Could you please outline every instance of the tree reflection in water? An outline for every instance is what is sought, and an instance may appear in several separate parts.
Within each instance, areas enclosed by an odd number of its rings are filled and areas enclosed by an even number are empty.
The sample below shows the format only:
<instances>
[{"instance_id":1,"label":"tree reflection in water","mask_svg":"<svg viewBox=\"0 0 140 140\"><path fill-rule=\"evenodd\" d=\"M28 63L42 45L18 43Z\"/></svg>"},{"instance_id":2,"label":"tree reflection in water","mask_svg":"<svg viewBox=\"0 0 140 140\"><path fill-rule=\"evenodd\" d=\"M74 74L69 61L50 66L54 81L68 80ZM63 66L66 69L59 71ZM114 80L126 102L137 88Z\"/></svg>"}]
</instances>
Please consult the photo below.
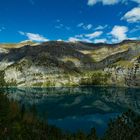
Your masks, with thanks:
<instances>
[{"instance_id":1,"label":"tree reflection in water","mask_svg":"<svg viewBox=\"0 0 140 140\"><path fill-rule=\"evenodd\" d=\"M7 97L7 95L1 93L0 96L0 139L5 140L9 139L10 140L32 140L30 139L39 140L95 140L99 139L108 140L136 140L140 139L140 116L131 110L128 111L119 116L115 119L110 121L103 137L102 138L98 136L97 136L95 128L91 129L91 132L87 133L80 131L73 133L64 132L64 131L60 129L50 125L46 122L46 123L42 122L36 117L37 111L35 106L34 105L29 108L25 108L25 106L20 104L16 101L10 100Z\"/></svg>"}]
</instances>

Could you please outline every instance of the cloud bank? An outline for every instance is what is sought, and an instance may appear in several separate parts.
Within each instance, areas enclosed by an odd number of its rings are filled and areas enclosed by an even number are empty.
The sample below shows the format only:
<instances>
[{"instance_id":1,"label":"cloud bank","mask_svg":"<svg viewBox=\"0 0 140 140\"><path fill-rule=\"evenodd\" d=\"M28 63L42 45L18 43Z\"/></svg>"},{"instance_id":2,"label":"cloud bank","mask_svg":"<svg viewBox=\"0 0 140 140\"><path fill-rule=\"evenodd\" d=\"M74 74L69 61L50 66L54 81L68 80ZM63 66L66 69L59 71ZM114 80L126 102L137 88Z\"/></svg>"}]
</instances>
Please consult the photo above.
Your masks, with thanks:
<instances>
[{"instance_id":1,"label":"cloud bank","mask_svg":"<svg viewBox=\"0 0 140 140\"><path fill-rule=\"evenodd\" d=\"M29 40L33 41L42 42L50 41L48 39L39 34L32 33L28 33L20 31L19 32L20 34L26 36Z\"/></svg>"},{"instance_id":2,"label":"cloud bank","mask_svg":"<svg viewBox=\"0 0 140 140\"><path fill-rule=\"evenodd\" d=\"M130 23L140 22L140 7L135 7L137 8L134 8L126 13L122 19L123 19Z\"/></svg>"}]
</instances>

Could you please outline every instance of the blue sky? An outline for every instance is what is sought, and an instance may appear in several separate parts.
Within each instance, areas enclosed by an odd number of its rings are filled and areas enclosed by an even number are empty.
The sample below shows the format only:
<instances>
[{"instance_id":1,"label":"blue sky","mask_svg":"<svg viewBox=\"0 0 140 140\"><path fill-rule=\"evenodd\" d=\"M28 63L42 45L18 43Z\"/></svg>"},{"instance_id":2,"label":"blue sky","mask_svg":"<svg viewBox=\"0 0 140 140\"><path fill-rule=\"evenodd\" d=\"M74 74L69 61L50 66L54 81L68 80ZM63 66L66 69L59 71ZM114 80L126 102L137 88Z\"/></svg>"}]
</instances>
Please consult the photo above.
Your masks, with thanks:
<instances>
[{"instance_id":1,"label":"blue sky","mask_svg":"<svg viewBox=\"0 0 140 140\"><path fill-rule=\"evenodd\" d=\"M52 40L77 41L84 41L97 43L102 42L114 43L119 42L125 39L140 39L140 0L0 0L0 42L4 43L5 42L19 42L24 40L28 40L39 41L39 42Z\"/></svg>"}]
</instances>

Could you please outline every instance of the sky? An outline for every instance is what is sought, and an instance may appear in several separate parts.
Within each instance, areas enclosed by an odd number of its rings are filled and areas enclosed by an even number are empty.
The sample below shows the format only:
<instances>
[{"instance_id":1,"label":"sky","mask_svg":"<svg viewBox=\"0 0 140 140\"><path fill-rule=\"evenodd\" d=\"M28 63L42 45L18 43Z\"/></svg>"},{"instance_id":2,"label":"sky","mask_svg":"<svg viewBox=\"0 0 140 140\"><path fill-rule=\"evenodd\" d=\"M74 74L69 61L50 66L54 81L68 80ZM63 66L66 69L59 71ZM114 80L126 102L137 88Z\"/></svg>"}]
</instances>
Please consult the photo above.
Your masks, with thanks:
<instances>
[{"instance_id":1,"label":"sky","mask_svg":"<svg viewBox=\"0 0 140 140\"><path fill-rule=\"evenodd\" d=\"M78 41L82 41L96 43L102 42L103 43L115 43L120 42L126 39L140 39L140 0L0 0L0 43L9 43L20 42L26 40L30 40L38 42L41 42L53 40L62 41L60 40L73 42Z\"/></svg>"}]
</instances>

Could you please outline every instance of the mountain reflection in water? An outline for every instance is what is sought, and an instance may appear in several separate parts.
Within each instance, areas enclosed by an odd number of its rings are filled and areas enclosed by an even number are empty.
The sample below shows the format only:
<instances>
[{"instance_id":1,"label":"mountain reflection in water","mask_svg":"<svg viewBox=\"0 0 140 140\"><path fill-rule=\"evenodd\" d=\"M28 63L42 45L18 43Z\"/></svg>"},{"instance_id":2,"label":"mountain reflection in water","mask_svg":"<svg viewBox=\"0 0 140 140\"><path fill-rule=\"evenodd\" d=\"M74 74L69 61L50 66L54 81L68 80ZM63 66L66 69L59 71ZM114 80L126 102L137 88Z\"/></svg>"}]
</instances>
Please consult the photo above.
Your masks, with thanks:
<instances>
[{"instance_id":1,"label":"mountain reflection in water","mask_svg":"<svg viewBox=\"0 0 140 140\"><path fill-rule=\"evenodd\" d=\"M102 135L107 126L108 121L112 118L114 118L120 114L130 109L136 112L136 113L140 113L140 89L128 88L106 87L99 87L95 86L91 87L87 87L69 88L18 88L0 89L5 92L10 100L17 100L20 104L25 106L25 108L29 108L33 105L35 105L37 113L37 117L42 120L61 128L66 131L75 132L79 130L83 130L87 132L94 126L97 130L98 134Z\"/></svg>"}]
</instances>

